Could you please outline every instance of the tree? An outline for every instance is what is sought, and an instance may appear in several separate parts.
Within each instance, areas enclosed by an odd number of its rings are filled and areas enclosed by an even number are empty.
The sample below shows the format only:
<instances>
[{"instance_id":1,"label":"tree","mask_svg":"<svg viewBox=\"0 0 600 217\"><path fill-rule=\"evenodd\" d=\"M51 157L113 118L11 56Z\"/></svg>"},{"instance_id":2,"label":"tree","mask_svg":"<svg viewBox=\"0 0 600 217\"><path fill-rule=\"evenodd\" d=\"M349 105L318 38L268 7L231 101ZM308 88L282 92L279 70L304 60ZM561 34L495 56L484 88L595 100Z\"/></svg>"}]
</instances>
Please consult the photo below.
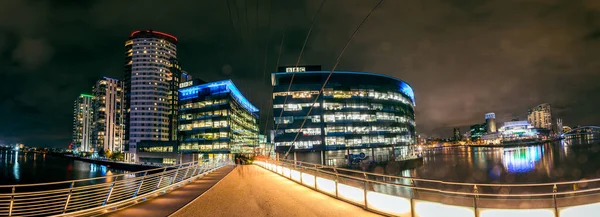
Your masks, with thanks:
<instances>
[{"instance_id":1,"label":"tree","mask_svg":"<svg viewBox=\"0 0 600 217\"><path fill-rule=\"evenodd\" d=\"M124 154L121 152L115 152L113 153L112 154L111 159L112 159L116 161L123 161L124 159Z\"/></svg>"},{"instance_id":2,"label":"tree","mask_svg":"<svg viewBox=\"0 0 600 217\"><path fill-rule=\"evenodd\" d=\"M106 155L106 153L104 149L103 148L99 148L101 149L98 151L98 156L101 157L105 157Z\"/></svg>"},{"instance_id":3,"label":"tree","mask_svg":"<svg viewBox=\"0 0 600 217\"><path fill-rule=\"evenodd\" d=\"M109 149L108 148L105 152L105 157L109 159L111 159L111 158L114 153Z\"/></svg>"}]
</instances>

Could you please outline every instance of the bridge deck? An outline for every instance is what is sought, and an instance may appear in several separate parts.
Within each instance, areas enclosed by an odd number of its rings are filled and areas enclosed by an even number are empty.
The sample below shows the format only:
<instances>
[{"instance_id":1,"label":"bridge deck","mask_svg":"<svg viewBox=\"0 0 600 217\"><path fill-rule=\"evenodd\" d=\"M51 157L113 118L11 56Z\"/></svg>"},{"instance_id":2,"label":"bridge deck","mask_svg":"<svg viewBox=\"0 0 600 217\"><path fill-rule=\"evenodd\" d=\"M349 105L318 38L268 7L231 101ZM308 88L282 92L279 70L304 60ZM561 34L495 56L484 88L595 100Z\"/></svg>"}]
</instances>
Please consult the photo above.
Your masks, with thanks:
<instances>
[{"instance_id":1,"label":"bridge deck","mask_svg":"<svg viewBox=\"0 0 600 217\"><path fill-rule=\"evenodd\" d=\"M193 183L191 183L173 191L150 200L115 212L109 213L103 216L118 217L142 216L147 217L159 217L168 216L192 201L215 185L234 169L234 166L225 166L197 180Z\"/></svg>"},{"instance_id":2,"label":"bridge deck","mask_svg":"<svg viewBox=\"0 0 600 217\"><path fill-rule=\"evenodd\" d=\"M173 217L192 216L310 216L379 216L361 208L336 199L310 189L257 166L247 165L237 167L217 185L172 215Z\"/></svg>"}]
</instances>

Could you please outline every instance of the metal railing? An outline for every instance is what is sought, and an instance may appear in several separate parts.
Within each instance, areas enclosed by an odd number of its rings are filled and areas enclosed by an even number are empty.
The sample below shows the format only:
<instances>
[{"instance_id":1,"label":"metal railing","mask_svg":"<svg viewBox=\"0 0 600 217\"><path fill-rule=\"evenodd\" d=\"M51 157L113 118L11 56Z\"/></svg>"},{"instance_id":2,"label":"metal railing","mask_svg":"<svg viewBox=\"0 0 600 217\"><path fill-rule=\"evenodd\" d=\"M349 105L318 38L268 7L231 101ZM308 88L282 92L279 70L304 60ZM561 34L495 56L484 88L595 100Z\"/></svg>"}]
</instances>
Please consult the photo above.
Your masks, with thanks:
<instances>
[{"instance_id":1,"label":"metal railing","mask_svg":"<svg viewBox=\"0 0 600 217\"><path fill-rule=\"evenodd\" d=\"M587 209L595 210L596 215L600 210L600 178L587 180L547 183L515 184L473 183L447 182L446 181L387 175L333 167L317 164L280 159L279 161L271 160L254 161L257 165L318 191L377 213L396 216L494 216L546 216L551 217L578 216ZM448 215L453 212L463 213L458 215ZM532 210L540 214L531 214Z\"/></svg>"},{"instance_id":2,"label":"metal railing","mask_svg":"<svg viewBox=\"0 0 600 217\"><path fill-rule=\"evenodd\" d=\"M177 165L129 173L92 178L57 182L33 184L5 185L0 185L0 216L91 216L98 215L132 205L163 194L193 181L202 176L230 163L229 161L197 161Z\"/></svg>"}]
</instances>

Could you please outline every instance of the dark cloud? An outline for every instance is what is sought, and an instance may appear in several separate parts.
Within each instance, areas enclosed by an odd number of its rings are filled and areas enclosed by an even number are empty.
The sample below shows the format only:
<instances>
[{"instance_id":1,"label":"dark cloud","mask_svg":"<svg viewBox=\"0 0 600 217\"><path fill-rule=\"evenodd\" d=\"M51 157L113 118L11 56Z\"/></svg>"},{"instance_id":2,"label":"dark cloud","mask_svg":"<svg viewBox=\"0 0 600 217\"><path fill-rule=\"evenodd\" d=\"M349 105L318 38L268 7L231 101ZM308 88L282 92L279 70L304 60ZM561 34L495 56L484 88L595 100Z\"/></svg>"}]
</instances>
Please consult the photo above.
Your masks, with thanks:
<instances>
[{"instance_id":1,"label":"dark cloud","mask_svg":"<svg viewBox=\"0 0 600 217\"><path fill-rule=\"evenodd\" d=\"M485 112L495 112L499 121L525 117L528 108L546 102L553 104L555 116L561 116L567 125L600 124L598 94L600 43L600 2L595 0L492 0L488 1L466 0L425 0L421 1L386 1L363 27L342 58L339 70L368 71L393 76L409 82L416 92L418 132L433 136L450 136L452 127L482 122ZM152 3L140 0L50 1L0 1L0 139L36 145L66 146L70 142L72 102L79 93L90 92L95 80L103 76L119 78L123 75L124 43L131 31L138 29L154 29L171 33L179 37L178 55L185 69L194 76L205 80L232 79L254 104L262 108L261 115L266 116L271 90L268 73L275 70L277 58L281 65L295 64L311 20L321 1L229 0L229 10L226 1L190 1L176 0ZM330 0L325 3L301 60L300 64L321 64L326 69L331 68L336 57L356 26L377 2L360 0ZM280 42L285 32L282 54L278 55ZM263 68L267 49L267 69Z\"/></svg>"}]
</instances>

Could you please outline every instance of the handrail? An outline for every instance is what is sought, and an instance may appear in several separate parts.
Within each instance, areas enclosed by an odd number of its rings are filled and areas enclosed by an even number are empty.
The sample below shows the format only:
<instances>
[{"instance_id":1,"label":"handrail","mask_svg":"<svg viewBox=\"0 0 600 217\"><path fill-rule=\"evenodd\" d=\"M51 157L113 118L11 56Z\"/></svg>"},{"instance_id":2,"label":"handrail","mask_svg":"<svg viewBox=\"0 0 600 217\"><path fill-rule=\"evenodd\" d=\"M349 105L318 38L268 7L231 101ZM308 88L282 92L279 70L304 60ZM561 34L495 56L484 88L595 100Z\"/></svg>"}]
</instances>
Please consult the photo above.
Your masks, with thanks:
<instances>
[{"instance_id":1,"label":"handrail","mask_svg":"<svg viewBox=\"0 0 600 217\"><path fill-rule=\"evenodd\" d=\"M447 182L440 180L431 180L379 174L333 167L317 164L282 159L276 160L255 160L255 164L314 190L362 207L367 210L381 214L398 216L442 216L449 212L456 212L460 209L463 214L451 216L468 216L477 217L486 212L498 212L493 216L530 216L529 210L536 210L547 213L539 216L568 217L592 208L600 210L600 179L546 183L518 184L498 184ZM429 210L427 215L415 214L425 209L419 209L417 204L437 204L433 215ZM563 210L572 210L569 214L563 214ZM579 189L571 185L580 184ZM410 184L402 180L409 180ZM384 188L388 186L393 188Z\"/></svg>"},{"instance_id":2,"label":"handrail","mask_svg":"<svg viewBox=\"0 0 600 217\"><path fill-rule=\"evenodd\" d=\"M0 198L6 198L6 206L0 206L0 213L10 216L82 216L97 215L131 205L160 195L191 182L223 166L231 164L229 160L210 161L206 160L191 162L170 166L115 175L75 180L71 180L55 182L0 186L0 191L4 188L6 193L1 193ZM99 183L88 183L91 181L102 181ZM36 205L31 205L38 201Z\"/></svg>"},{"instance_id":3,"label":"handrail","mask_svg":"<svg viewBox=\"0 0 600 217\"><path fill-rule=\"evenodd\" d=\"M295 164L301 164L297 166L300 166L304 164L318 166L318 168L323 168L334 169L340 171L345 171L355 173L364 174L381 177L412 180L415 181L419 181L437 183L451 185L459 185L468 186L475 185L489 187L528 187L545 186L558 185L575 184L595 182L599 182L600 178L589 179L572 181L552 182L544 183L508 183L504 184L486 183L472 183L452 182L440 180L419 178L403 176L399 176L368 172L359 171L350 169L334 167L325 165L305 162L289 160L285 159L279 159L279 161L290 163Z\"/></svg>"}]
</instances>

